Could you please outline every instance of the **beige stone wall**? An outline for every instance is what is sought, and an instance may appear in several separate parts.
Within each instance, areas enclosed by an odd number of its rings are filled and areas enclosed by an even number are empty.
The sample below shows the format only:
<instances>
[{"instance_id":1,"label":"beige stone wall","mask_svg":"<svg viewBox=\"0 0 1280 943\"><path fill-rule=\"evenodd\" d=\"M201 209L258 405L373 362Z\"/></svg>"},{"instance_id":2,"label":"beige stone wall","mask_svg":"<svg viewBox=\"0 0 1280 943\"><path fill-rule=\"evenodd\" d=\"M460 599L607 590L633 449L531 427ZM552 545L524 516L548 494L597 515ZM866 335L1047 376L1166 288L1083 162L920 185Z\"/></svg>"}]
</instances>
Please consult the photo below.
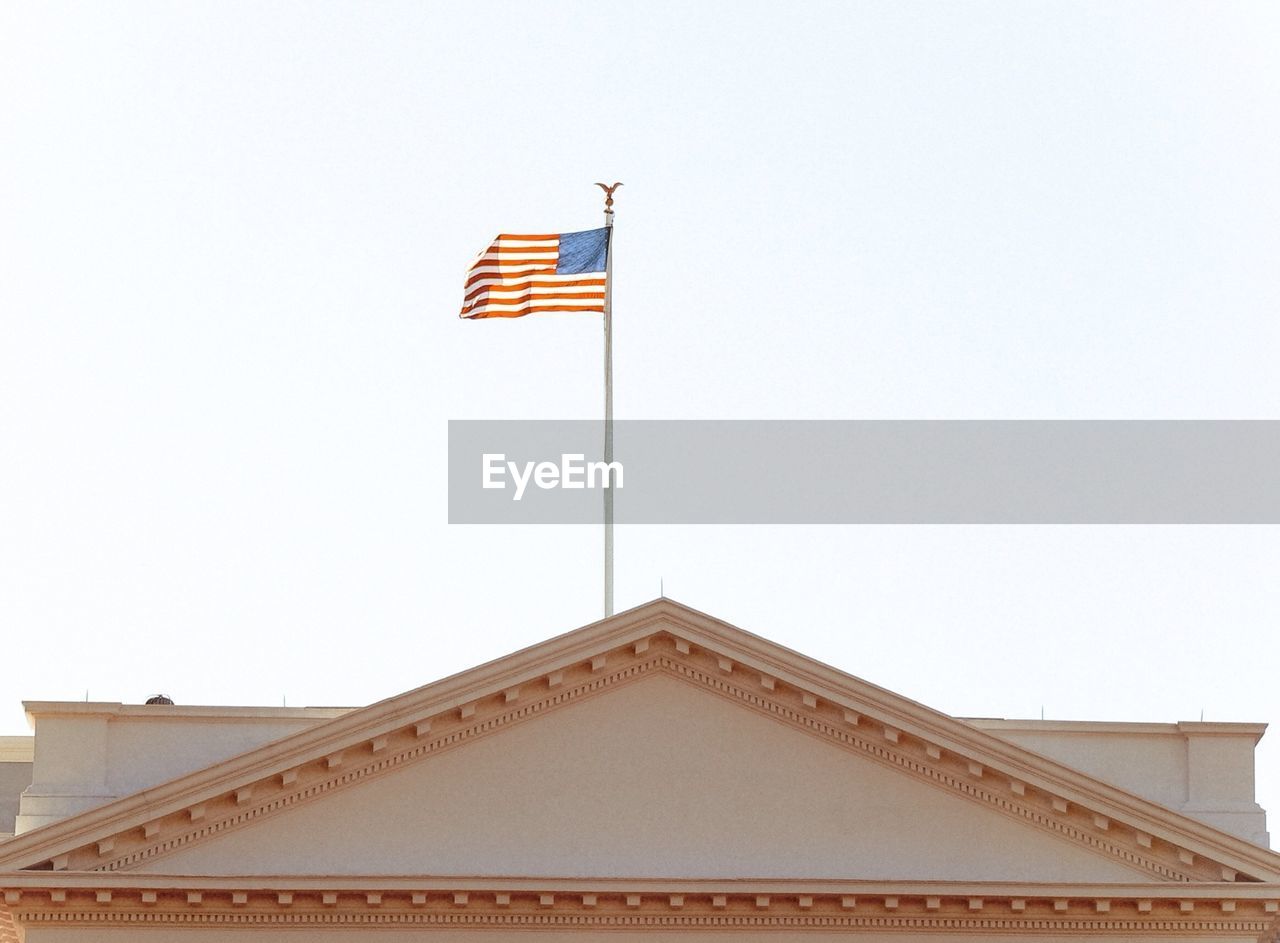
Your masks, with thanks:
<instances>
[{"instance_id":1,"label":"beige stone wall","mask_svg":"<svg viewBox=\"0 0 1280 943\"><path fill-rule=\"evenodd\" d=\"M191 874L378 874L729 877L1087 881L1143 881L1151 875L1024 824L1009 816L804 733L669 675L648 676L409 765L255 821L251 826L145 862L139 870Z\"/></svg>"},{"instance_id":2,"label":"beige stone wall","mask_svg":"<svg viewBox=\"0 0 1280 943\"><path fill-rule=\"evenodd\" d=\"M20 795L32 782L34 747L34 738L29 736L0 736L0 842L14 834Z\"/></svg>"},{"instance_id":3,"label":"beige stone wall","mask_svg":"<svg viewBox=\"0 0 1280 943\"><path fill-rule=\"evenodd\" d=\"M34 763L29 786L22 795L15 830L18 834L210 765L340 715L350 709L197 707L86 702L25 702L35 733Z\"/></svg>"},{"instance_id":4,"label":"beige stone wall","mask_svg":"<svg viewBox=\"0 0 1280 943\"><path fill-rule=\"evenodd\" d=\"M1185 722L1172 724L973 719L968 722L981 729L1259 845L1270 848L1265 811L1255 802L1254 749L1266 728L1265 724Z\"/></svg>"}]
</instances>

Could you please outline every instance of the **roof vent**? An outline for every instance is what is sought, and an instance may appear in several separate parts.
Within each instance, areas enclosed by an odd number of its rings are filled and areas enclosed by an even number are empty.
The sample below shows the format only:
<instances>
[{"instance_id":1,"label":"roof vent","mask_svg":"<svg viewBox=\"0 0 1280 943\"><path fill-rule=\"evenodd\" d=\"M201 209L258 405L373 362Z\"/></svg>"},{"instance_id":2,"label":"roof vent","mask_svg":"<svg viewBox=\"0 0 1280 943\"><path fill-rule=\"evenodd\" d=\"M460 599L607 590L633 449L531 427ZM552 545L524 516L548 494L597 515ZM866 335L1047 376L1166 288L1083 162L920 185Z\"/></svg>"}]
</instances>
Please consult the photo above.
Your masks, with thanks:
<instances>
[{"instance_id":1,"label":"roof vent","mask_svg":"<svg viewBox=\"0 0 1280 943\"><path fill-rule=\"evenodd\" d=\"M174 705L174 701L166 695L162 694L158 694L148 698L145 702L146 705Z\"/></svg>"}]
</instances>

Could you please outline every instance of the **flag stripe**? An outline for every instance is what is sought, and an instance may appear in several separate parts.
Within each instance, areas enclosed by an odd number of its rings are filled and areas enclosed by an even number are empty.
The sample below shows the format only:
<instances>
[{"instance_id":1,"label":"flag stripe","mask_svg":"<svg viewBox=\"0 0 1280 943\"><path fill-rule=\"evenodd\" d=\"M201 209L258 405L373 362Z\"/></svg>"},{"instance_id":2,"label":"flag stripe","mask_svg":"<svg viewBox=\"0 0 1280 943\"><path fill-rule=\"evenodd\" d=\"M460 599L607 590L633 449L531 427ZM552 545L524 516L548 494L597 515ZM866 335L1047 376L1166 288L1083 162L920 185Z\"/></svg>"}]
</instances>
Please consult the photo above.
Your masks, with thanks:
<instances>
[{"instance_id":1,"label":"flag stripe","mask_svg":"<svg viewBox=\"0 0 1280 943\"><path fill-rule=\"evenodd\" d=\"M473 267L481 265L506 265L536 262L554 266L558 260L558 253L555 249L547 252L536 252L522 251L518 253L504 254L487 253L474 261Z\"/></svg>"},{"instance_id":2,"label":"flag stripe","mask_svg":"<svg viewBox=\"0 0 1280 943\"><path fill-rule=\"evenodd\" d=\"M509 309L489 307L480 312L464 315L464 317L471 319L498 318L512 318L521 317L532 313L553 312L597 313L603 313L603 304L592 307L582 307L563 305L538 305Z\"/></svg>"},{"instance_id":3,"label":"flag stripe","mask_svg":"<svg viewBox=\"0 0 1280 943\"><path fill-rule=\"evenodd\" d=\"M492 296L534 293L546 295L569 295L578 296L591 293L602 294L605 286L598 284L576 285L565 286L561 285L548 286L524 283L518 284L502 284L494 286L487 286L475 290L467 295L467 300L483 295Z\"/></svg>"},{"instance_id":4,"label":"flag stripe","mask_svg":"<svg viewBox=\"0 0 1280 943\"><path fill-rule=\"evenodd\" d=\"M549 267L541 263L535 264L503 266L485 266L475 269L468 280L469 285L485 277L502 276L513 276L526 277L537 274L553 275L557 274L554 267Z\"/></svg>"},{"instance_id":5,"label":"flag stripe","mask_svg":"<svg viewBox=\"0 0 1280 943\"><path fill-rule=\"evenodd\" d=\"M528 283L543 285L560 285L568 287L586 284L604 285L605 279L601 277L596 277L589 273L586 277L578 274L569 274L563 275L548 271L549 272L499 273L476 276L469 280L469 285L476 286L483 282L487 284L503 284L514 285Z\"/></svg>"},{"instance_id":6,"label":"flag stripe","mask_svg":"<svg viewBox=\"0 0 1280 943\"><path fill-rule=\"evenodd\" d=\"M576 307L600 307L603 303L603 293L573 296L557 296L535 295L526 294L500 298L486 299L484 303L484 309L516 308L530 305L567 304Z\"/></svg>"},{"instance_id":7,"label":"flag stripe","mask_svg":"<svg viewBox=\"0 0 1280 943\"><path fill-rule=\"evenodd\" d=\"M558 257L554 255L548 257L522 256L518 257L477 259L469 271L473 273L484 270L495 271L511 271L530 266L543 267L554 273L557 269Z\"/></svg>"},{"instance_id":8,"label":"flag stripe","mask_svg":"<svg viewBox=\"0 0 1280 943\"><path fill-rule=\"evenodd\" d=\"M474 261L468 271L464 291L464 303L460 313L462 318L518 317L537 312L602 312L606 282L603 269L607 235L602 230L564 235L566 256L561 257L562 238L561 234L541 235L500 234ZM600 271L590 271L597 265L601 266Z\"/></svg>"},{"instance_id":9,"label":"flag stripe","mask_svg":"<svg viewBox=\"0 0 1280 943\"><path fill-rule=\"evenodd\" d=\"M604 290L604 280L575 280L563 282L539 279L533 280L499 280L475 287L466 294L465 300L469 300L484 293L508 293L517 291L532 290L544 293L553 293L559 291L567 293L579 294L585 290Z\"/></svg>"},{"instance_id":10,"label":"flag stripe","mask_svg":"<svg viewBox=\"0 0 1280 943\"><path fill-rule=\"evenodd\" d=\"M590 309L602 307L603 298L588 298L577 300L570 298L548 298L544 297L534 298L525 297L506 300L499 300L485 305L485 310L507 310L529 308L543 308L561 305L565 305L575 309L586 308Z\"/></svg>"}]
</instances>

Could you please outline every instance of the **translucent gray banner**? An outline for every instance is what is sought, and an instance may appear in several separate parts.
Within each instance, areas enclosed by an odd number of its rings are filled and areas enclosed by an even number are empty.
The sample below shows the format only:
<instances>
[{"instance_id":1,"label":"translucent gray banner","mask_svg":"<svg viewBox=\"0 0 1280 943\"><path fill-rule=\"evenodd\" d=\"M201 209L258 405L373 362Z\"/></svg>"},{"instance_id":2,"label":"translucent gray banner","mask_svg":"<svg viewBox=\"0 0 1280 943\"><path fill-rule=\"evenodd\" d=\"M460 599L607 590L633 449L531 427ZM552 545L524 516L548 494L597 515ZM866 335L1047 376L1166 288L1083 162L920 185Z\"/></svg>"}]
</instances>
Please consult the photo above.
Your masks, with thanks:
<instances>
[{"instance_id":1,"label":"translucent gray banner","mask_svg":"<svg viewBox=\"0 0 1280 943\"><path fill-rule=\"evenodd\" d=\"M621 524L1280 524L1280 421L700 421L625 420L615 423L615 516ZM602 423L583 421L449 421L449 521L454 524L600 524L605 476L601 463Z\"/></svg>"}]
</instances>

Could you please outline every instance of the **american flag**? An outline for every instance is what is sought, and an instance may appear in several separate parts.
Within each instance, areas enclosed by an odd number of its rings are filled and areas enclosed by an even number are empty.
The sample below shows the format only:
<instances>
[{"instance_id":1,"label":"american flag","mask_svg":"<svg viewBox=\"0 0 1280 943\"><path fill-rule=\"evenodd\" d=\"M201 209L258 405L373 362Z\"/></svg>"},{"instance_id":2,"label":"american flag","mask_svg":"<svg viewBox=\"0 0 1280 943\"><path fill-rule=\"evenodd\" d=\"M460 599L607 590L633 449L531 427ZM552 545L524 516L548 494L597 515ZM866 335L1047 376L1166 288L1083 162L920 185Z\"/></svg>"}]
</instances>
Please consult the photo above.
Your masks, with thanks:
<instances>
[{"instance_id":1,"label":"american flag","mask_svg":"<svg viewBox=\"0 0 1280 943\"><path fill-rule=\"evenodd\" d=\"M609 231L603 228L581 232L544 235L499 235L469 268L461 318L520 317L531 313L552 311L603 312L604 308Z\"/></svg>"}]
</instances>

